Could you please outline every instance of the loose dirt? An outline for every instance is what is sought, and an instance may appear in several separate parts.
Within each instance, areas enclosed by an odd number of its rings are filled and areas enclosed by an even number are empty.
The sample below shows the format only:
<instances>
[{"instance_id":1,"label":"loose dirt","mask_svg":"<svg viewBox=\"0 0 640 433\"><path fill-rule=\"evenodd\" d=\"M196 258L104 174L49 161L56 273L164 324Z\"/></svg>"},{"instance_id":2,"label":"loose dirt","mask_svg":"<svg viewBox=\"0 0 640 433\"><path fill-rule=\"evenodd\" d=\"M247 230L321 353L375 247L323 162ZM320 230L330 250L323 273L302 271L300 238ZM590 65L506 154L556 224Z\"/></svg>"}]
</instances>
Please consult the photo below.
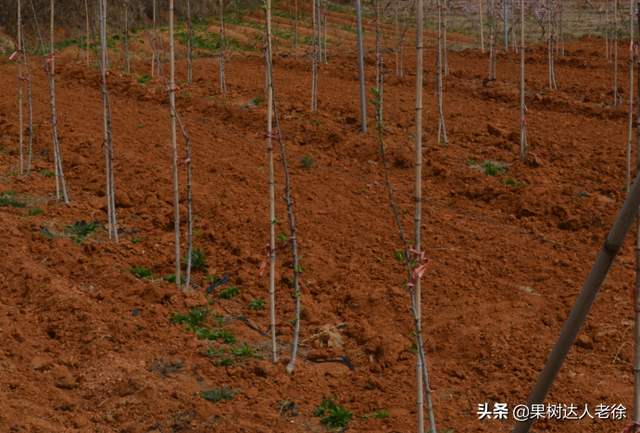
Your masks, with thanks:
<instances>
[{"instance_id":1,"label":"loose dirt","mask_svg":"<svg viewBox=\"0 0 640 433\"><path fill-rule=\"evenodd\" d=\"M0 147L0 192L15 191L17 199L40 197L25 208L0 207L0 250L0 431L30 432L290 432L324 431L314 411L328 394L354 413L350 431L415 432L415 369L408 293L401 288L406 274L393 255L402 248L384 181L383 164L374 127L374 107L368 103L369 134L358 134L359 106L357 64L353 54L330 53L328 65L320 65L318 113L310 112L310 61L282 46L274 59L276 99L291 172L302 272L301 354L316 361L344 355L355 368L339 363L313 363L300 356L293 377L285 374L292 334L293 302L287 280L292 276L290 251L278 251L276 307L281 359L274 365L268 360L269 339L247 325L268 331L268 308L248 309L252 298L268 298L268 276L257 276L268 239L268 190L265 142L266 103L250 104L264 94L264 62L260 53L236 53L225 64L229 93L220 95L217 57L196 60L193 86L185 85L186 62L178 63L177 109L191 138L196 245L206 251L208 270L195 270L194 281L200 288L185 293L159 278L174 272L173 221L169 111L163 80L137 81L150 70L149 62L133 61L133 75L123 74L117 61L108 80L113 110L116 205L122 233L120 245L108 240L104 230L79 242L64 237L50 240L40 232L43 227L60 227L80 221L106 222L102 108L98 71L85 68L73 52L58 56L56 90L59 133L70 205L55 202L55 180L41 173L53 170L49 100L42 59L31 58L35 129L33 174L18 176L17 65L0 65ZM444 101L449 147L437 143L437 99L435 93L435 51L430 44L425 53L425 112L423 247L431 261L423 281L424 338L437 427L462 432L508 431L514 420L478 420L479 403L524 404L594 262L599 251L625 197L627 108L612 108L612 64L604 58L604 43L596 39L566 44L566 57L558 57L556 75L560 91L548 91L545 47L532 46L527 52L528 159L519 162L519 112L515 54L499 54L498 80L483 86L489 56L469 49L449 53L451 76L444 79ZM632 413L633 311L633 230L546 402L589 407L622 404ZM415 53L405 45L404 77L395 76L395 54L385 55L384 140L401 221L410 235L412 222ZM171 313L187 313L190 307L208 307L237 338L236 348L245 342L260 355L223 368L202 353L208 344L169 319ZM620 431L627 422L586 418L579 421L542 420L534 425L535 432ZM204 294L206 274L228 275L241 292L230 300ZM235 398L217 404L198 397L204 387L238 389ZM186 169L179 169L183 246L186 242ZM619 64L621 95L627 99L628 62L623 57ZM285 203L277 200L278 234L288 231ZM366 55L367 88L374 86L375 56ZM476 166L489 160L504 164L495 177ZM135 278L129 268L149 268L155 280ZM285 188L280 155L276 156L277 188ZM386 407L391 415L388 419L364 418ZM298 157L311 156L316 166L304 169ZM296 402L294 414L282 409L284 402ZM25 216L36 205L43 214ZM566 249L541 238L572 246Z\"/></svg>"}]
</instances>

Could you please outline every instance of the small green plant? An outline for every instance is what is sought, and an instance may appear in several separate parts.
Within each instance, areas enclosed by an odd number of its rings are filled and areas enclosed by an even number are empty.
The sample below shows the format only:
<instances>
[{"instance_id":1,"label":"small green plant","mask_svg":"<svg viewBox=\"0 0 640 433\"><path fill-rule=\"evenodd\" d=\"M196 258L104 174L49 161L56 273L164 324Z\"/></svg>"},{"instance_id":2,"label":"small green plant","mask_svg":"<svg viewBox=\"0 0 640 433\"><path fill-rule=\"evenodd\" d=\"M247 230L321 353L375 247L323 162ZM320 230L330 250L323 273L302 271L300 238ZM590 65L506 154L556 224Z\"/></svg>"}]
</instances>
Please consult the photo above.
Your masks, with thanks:
<instances>
[{"instance_id":1,"label":"small green plant","mask_svg":"<svg viewBox=\"0 0 640 433\"><path fill-rule=\"evenodd\" d=\"M179 313L171 313L170 317L173 322L180 324L187 324L187 329L191 329L195 330L200 327L200 323L204 323L206 321L207 317L211 316L211 310L207 308L194 307L189 310L189 314Z\"/></svg>"},{"instance_id":2,"label":"small green plant","mask_svg":"<svg viewBox=\"0 0 640 433\"><path fill-rule=\"evenodd\" d=\"M231 353L235 356L241 359L244 359L254 357L258 357L260 356L256 353L256 349L250 349L246 342L241 347L231 348Z\"/></svg>"},{"instance_id":3,"label":"small green plant","mask_svg":"<svg viewBox=\"0 0 640 433\"><path fill-rule=\"evenodd\" d=\"M44 210L40 209L42 208L36 207L38 208L33 208L28 211L28 215L31 216L35 216L44 213Z\"/></svg>"},{"instance_id":4,"label":"small green plant","mask_svg":"<svg viewBox=\"0 0 640 433\"><path fill-rule=\"evenodd\" d=\"M145 237L143 237L137 238L139 237L135 237L130 241L134 244L137 244L142 242L143 240L147 239L146 235Z\"/></svg>"},{"instance_id":5,"label":"small green plant","mask_svg":"<svg viewBox=\"0 0 640 433\"><path fill-rule=\"evenodd\" d=\"M163 281L167 281L172 284L175 284L176 280L175 272L162 278ZM181 273L180 278L181 284L185 284L186 282L186 277L182 274Z\"/></svg>"},{"instance_id":6,"label":"small green plant","mask_svg":"<svg viewBox=\"0 0 640 433\"><path fill-rule=\"evenodd\" d=\"M313 157L306 155L301 158L301 160L302 166L305 168L312 168L315 166L314 162Z\"/></svg>"},{"instance_id":7,"label":"small green plant","mask_svg":"<svg viewBox=\"0 0 640 433\"><path fill-rule=\"evenodd\" d=\"M64 229L64 233L70 237L76 245L81 245L85 238L93 234L97 233L101 230L100 225L96 222L89 222L81 221L73 224L66 225Z\"/></svg>"},{"instance_id":8,"label":"small green plant","mask_svg":"<svg viewBox=\"0 0 640 433\"><path fill-rule=\"evenodd\" d=\"M201 381L202 392L196 394L199 396L207 400L217 403L223 400L230 400L236 395L239 390L228 389L228 385L225 384L222 389L215 388L207 389Z\"/></svg>"},{"instance_id":9,"label":"small green plant","mask_svg":"<svg viewBox=\"0 0 640 433\"><path fill-rule=\"evenodd\" d=\"M206 256L203 250L196 246L193 250L191 256L191 267L195 269L207 269L208 267L206 264ZM187 257L186 255L182 258L182 262L185 263L187 262Z\"/></svg>"},{"instance_id":10,"label":"small green plant","mask_svg":"<svg viewBox=\"0 0 640 433\"><path fill-rule=\"evenodd\" d=\"M322 123L321 122L320 120L310 120L310 124L318 126Z\"/></svg>"},{"instance_id":11,"label":"small green plant","mask_svg":"<svg viewBox=\"0 0 640 433\"><path fill-rule=\"evenodd\" d=\"M0 207L9 206L16 208L25 208L27 204L11 196L5 195L0 195Z\"/></svg>"},{"instance_id":12,"label":"small green plant","mask_svg":"<svg viewBox=\"0 0 640 433\"><path fill-rule=\"evenodd\" d=\"M138 83L145 83L149 82L151 78L150 74L146 73L142 73L139 79L138 78Z\"/></svg>"},{"instance_id":13,"label":"small green plant","mask_svg":"<svg viewBox=\"0 0 640 433\"><path fill-rule=\"evenodd\" d=\"M0 193L0 196L17 196L17 193L15 191L11 190Z\"/></svg>"},{"instance_id":14,"label":"small green plant","mask_svg":"<svg viewBox=\"0 0 640 433\"><path fill-rule=\"evenodd\" d=\"M212 275L207 275L203 277L203 280L208 280L210 283L214 284L222 279L220 277L216 275L210 276Z\"/></svg>"},{"instance_id":15,"label":"small green plant","mask_svg":"<svg viewBox=\"0 0 640 433\"><path fill-rule=\"evenodd\" d=\"M194 234L197 236L201 236L201 230L197 228L194 229Z\"/></svg>"},{"instance_id":16,"label":"small green plant","mask_svg":"<svg viewBox=\"0 0 640 433\"><path fill-rule=\"evenodd\" d=\"M146 125L140 124L141 125L137 125L137 128L141 129L145 128Z\"/></svg>"},{"instance_id":17,"label":"small green plant","mask_svg":"<svg viewBox=\"0 0 640 433\"><path fill-rule=\"evenodd\" d=\"M137 276L141 278L152 279L154 278L154 276L149 269L143 268L138 268L130 267L129 270L130 273Z\"/></svg>"},{"instance_id":18,"label":"small green plant","mask_svg":"<svg viewBox=\"0 0 640 433\"><path fill-rule=\"evenodd\" d=\"M259 310L264 307L265 303L264 299L262 297L256 298L258 299L253 298L250 303L249 309L252 310Z\"/></svg>"},{"instance_id":19,"label":"small green plant","mask_svg":"<svg viewBox=\"0 0 640 433\"><path fill-rule=\"evenodd\" d=\"M256 97L250 101L252 106L253 105L255 106L259 105L264 102L264 98L260 97Z\"/></svg>"},{"instance_id":20,"label":"small green plant","mask_svg":"<svg viewBox=\"0 0 640 433\"><path fill-rule=\"evenodd\" d=\"M52 178L55 177L55 173L51 171L43 170L41 170L41 174L46 177Z\"/></svg>"},{"instance_id":21,"label":"small green plant","mask_svg":"<svg viewBox=\"0 0 640 433\"><path fill-rule=\"evenodd\" d=\"M506 171L505 169L498 164L492 161L487 161L482 164L482 166L484 169L483 173L492 176L497 176L502 173L500 172Z\"/></svg>"},{"instance_id":22,"label":"small green plant","mask_svg":"<svg viewBox=\"0 0 640 433\"><path fill-rule=\"evenodd\" d=\"M237 340L236 336L228 330L218 331L218 339L222 340L223 342L224 343L230 345L230 344L234 344Z\"/></svg>"},{"instance_id":23,"label":"small green plant","mask_svg":"<svg viewBox=\"0 0 640 433\"><path fill-rule=\"evenodd\" d=\"M389 418L390 416L390 414L387 408L386 408L379 412L373 412L374 417L380 419Z\"/></svg>"},{"instance_id":24,"label":"small green plant","mask_svg":"<svg viewBox=\"0 0 640 433\"><path fill-rule=\"evenodd\" d=\"M278 242L285 242L288 238L289 236L284 232L282 232L282 234L276 238Z\"/></svg>"},{"instance_id":25,"label":"small green plant","mask_svg":"<svg viewBox=\"0 0 640 433\"><path fill-rule=\"evenodd\" d=\"M232 286L224 290L221 290L219 296L223 299L232 299L236 294L240 293L240 289L236 286Z\"/></svg>"},{"instance_id":26,"label":"small green plant","mask_svg":"<svg viewBox=\"0 0 640 433\"><path fill-rule=\"evenodd\" d=\"M510 186L518 187L522 185L524 183L521 181L515 181L515 180L511 178L504 179L501 183L505 185L512 185Z\"/></svg>"},{"instance_id":27,"label":"small green plant","mask_svg":"<svg viewBox=\"0 0 640 433\"><path fill-rule=\"evenodd\" d=\"M221 357L226 353L226 350L222 348L216 349L214 344L209 344L207 348L208 349L200 349L202 350L204 355L212 358Z\"/></svg>"},{"instance_id":28,"label":"small green plant","mask_svg":"<svg viewBox=\"0 0 640 433\"><path fill-rule=\"evenodd\" d=\"M234 364L234 359L230 357L226 357L223 355L220 356L220 361L215 361L212 363L216 366L221 366L225 367L230 366Z\"/></svg>"},{"instance_id":29,"label":"small green plant","mask_svg":"<svg viewBox=\"0 0 640 433\"><path fill-rule=\"evenodd\" d=\"M318 409L313 411L313 415L317 416L321 418L321 423L327 427L334 428L345 427L352 419L352 412L336 404L337 400L332 400L331 396L324 398ZM326 414L327 410L330 413Z\"/></svg>"},{"instance_id":30,"label":"small green plant","mask_svg":"<svg viewBox=\"0 0 640 433\"><path fill-rule=\"evenodd\" d=\"M627 185L623 185L623 186L619 189L623 191L627 190Z\"/></svg>"}]
</instances>

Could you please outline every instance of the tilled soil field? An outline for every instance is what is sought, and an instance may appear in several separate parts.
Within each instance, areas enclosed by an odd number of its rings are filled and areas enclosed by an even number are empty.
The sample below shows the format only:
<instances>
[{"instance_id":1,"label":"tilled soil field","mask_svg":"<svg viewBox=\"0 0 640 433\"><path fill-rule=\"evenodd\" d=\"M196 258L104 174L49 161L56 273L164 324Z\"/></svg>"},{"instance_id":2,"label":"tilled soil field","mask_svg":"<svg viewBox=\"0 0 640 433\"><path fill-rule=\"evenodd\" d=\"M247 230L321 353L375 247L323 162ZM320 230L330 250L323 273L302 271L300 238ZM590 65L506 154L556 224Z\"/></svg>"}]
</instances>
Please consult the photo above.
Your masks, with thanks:
<instances>
[{"instance_id":1,"label":"tilled soil field","mask_svg":"<svg viewBox=\"0 0 640 433\"><path fill-rule=\"evenodd\" d=\"M415 432L415 373L409 295L402 287L406 274L393 252L403 249L388 195L374 121L374 106L368 103L369 134L360 134L357 63L354 54L330 52L328 65L320 65L318 113L310 111L309 59L281 48L274 61L276 98L291 174L303 275L300 359L292 376L285 374L292 339L291 252L278 250L276 311L280 361L269 362L268 308L249 309L252 298L268 298L268 276L257 276L269 236L265 103L256 98L264 97L264 62L260 53L229 53L225 66L229 93L221 94L216 56L195 61L194 85L180 84L176 105L191 139L196 245L205 252L208 269L193 271L197 288L184 293L162 278L173 272L173 214L169 109L162 79L142 77L151 70L149 62L133 61L133 75L124 74L116 61L108 80L112 103L117 216L122 231L119 245L107 239L102 107L98 72L77 61L75 51L56 56L56 96L60 142L70 205L55 201L48 89L41 59L30 58L35 122L32 174L19 176L17 65L4 61L0 67L0 192L27 207L0 206L1 227L0 294L0 432L304 432L325 430L313 412L328 394L353 413L350 431ZM604 58L604 42L589 39L566 44L566 56L557 58L558 91L549 91L545 47L533 46L526 53L528 158L519 162L519 97L514 66L519 57L498 55L498 80L484 85L489 57L469 48L448 53L451 75L444 79L444 104L449 147L437 143L437 104L433 45L425 53L425 113L423 247L431 261L423 281L423 329L437 427L462 432L508 431L515 423L510 409L526 401L625 198L628 86L628 59L619 59L620 86L625 108L612 108L612 64ZM632 404L634 241L633 229L546 403L590 409L582 420L544 419L533 425L536 432L620 431L629 420L599 419L597 405L623 405L631 418ZM415 52L405 46L404 77L395 76L395 54L385 54L384 142L400 218L409 235L413 224ZM210 328L234 334L236 349L246 343L259 357L233 357L234 365L216 366L222 359L205 357L206 342L170 319L170 313L186 313L193 307L211 308ZM205 275L230 275L228 284L241 290L233 299L220 298L221 286L207 296ZM231 400L214 403L196 395L206 389L226 386L238 392ZM478 406L509 403L508 419L478 419ZM71 239L68 224L97 221L103 229L82 239ZM183 241L186 245L186 168L179 168ZM368 88L375 85L375 55L366 55ZM281 232L288 232L285 202L275 204ZM284 175L279 154L276 159L276 186L283 191ZM496 176L483 173L486 161L501 163ZM136 278L130 268L149 268L154 278ZM178 83L186 78L186 61L177 65ZM317 362L343 355L350 362ZM302 156L313 157L314 167L303 167ZM387 408L389 418L370 416Z\"/></svg>"}]
</instances>

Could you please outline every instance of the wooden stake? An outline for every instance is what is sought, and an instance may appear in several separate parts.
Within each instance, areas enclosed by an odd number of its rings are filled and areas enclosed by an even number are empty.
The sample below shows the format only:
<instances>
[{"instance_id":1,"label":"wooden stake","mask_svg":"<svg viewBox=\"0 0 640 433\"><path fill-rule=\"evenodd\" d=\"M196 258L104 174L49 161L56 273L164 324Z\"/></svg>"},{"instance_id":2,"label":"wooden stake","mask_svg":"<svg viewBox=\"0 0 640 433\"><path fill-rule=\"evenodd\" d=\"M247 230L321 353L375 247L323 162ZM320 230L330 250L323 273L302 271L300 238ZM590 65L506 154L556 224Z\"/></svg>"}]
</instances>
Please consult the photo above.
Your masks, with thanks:
<instances>
[{"instance_id":1,"label":"wooden stake","mask_svg":"<svg viewBox=\"0 0 640 433\"><path fill-rule=\"evenodd\" d=\"M271 357L273 364L277 362L276 326L275 319L275 251L276 247L275 226L276 222L275 211L275 185L274 174L272 133L273 129L273 88L271 80L272 72L270 68L272 67L271 50L271 0L266 0L266 40L267 48L265 53L267 69L266 71L267 79L267 111L268 115L267 120L267 139L268 155L269 177L269 199L270 257L269 291L270 307L270 330L272 350Z\"/></svg>"},{"instance_id":2,"label":"wooden stake","mask_svg":"<svg viewBox=\"0 0 640 433\"><path fill-rule=\"evenodd\" d=\"M628 191L631 181L631 158L632 138L633 116L633 103L634 99L633 80L633 59L634 55L633 28L634 30L633 21L633 0L629 0L630 9L629 30L630 39L629 54L629 68L630 72L629 85L630 92L629 97L628 129L627 152L627 176L626 187Z\"/></svg>"},{"instance_id":3,"label":"wooden stake","mask_svg":"<svg viewBox=\"0 0 640 433\"><path fill-rule=\"evenodd\" d=\"M21 26L22 46L23 46L22 57L24 64L25 68L25 72L27 83L28 100L29 112L29 140L28 157L26 169L26 173L29 174L32 159L33 143L33 109L30 76L28 69L28 63L26 53L26 49L24 49L24 28L25 27Z\"/></svg>"},{"instance_id":4,"label":"wooden stake","mask_svg":"<svg viewBox=\"0 0 640 433\"><path fill-rule=\"evenodd\" d=\"M226 39L224 25L224 7L223 0L220 0L220 33L219 37L220 41L220 76L221 92L225 94L227 90L226 85L226 81L224 68L226 43Z\"/></svg>"},{"instance_id":5,"label":"wooden stake","mask_svg":"<svg viewBox=\"0 0 640 433\"><path fill-rule=\"evenodd\" d=\"M521 0L520 4L521 10L521 24L520 28L521 32L520 67L520 88L521 122L520 147L520 157L521 161L524 161L526 154L526 124L525 117L526 113L525 98L525 44L525 17L524 13L525 9L525 0Z\"/></svg>"},{"instance_id":6,"label":"wooden stake","mask_svg":"<svg viewBox=\"0 0 640 433\"><path fill-rule=\"evenodd\" d=\"M18 0L17 4L18 8L17 13L17 36L18 48L17 46L18 54L18 80L19 86L18 90L19 112L19 139L20 161L20 175L24 174L23 138L23 106L22 99L23 101L22 84L22 74L21 51L23 50L22 46L21 23L21 0Z\"/></svg>"},{"instance_id":7,"label":"wooden stake","mask_svg":"<svg viewBox=\"0 0 640 433\"><path fill-rule=\"evenodd\" d=\"M153 49L155 53L155 50L157 47L157 36L156 15L156 0L153 0L153 15L154 37L152 50ZM155 77L154 76L155 64L155 59L156 55L152 56L151 73L151 78Z\"/></svg>"},{"instance_id":8,"label":"wooden stake","mask_svg":"<svg viewBox=\"0 0 640 433\"><path fill-rule=\"evenodd\" d=\"M483 24L482 0L478 0L479 20L480 41L481 45L481 52L484 53L485 51L484 39Z\"/></svg>"},{"instance_id":9,"label":"wooden stake","mask_svg":"<svg viewBox=\"0 0 640 433\"><path fill-rule=\"evenodd\" d=\"M622 207L572 310L536 384L527 402L527 407L536 404L542 404L545 400L592 306L607 276L638 213L640 205L640 175L635 181ZM534 421L533 416L526 421L517 423L512 433L527 433ZM639 373L634 372L634 376Z\"/></svg>"},{"instance_id":10,"label":"wooden stake","mask_svg":"<svg viewBox=\"0 0 640 433\"><path fill-rule=\"evenodd\" d=\"M89 57L90 57L89 30L89 15L88 2L89 1L85 0L85 6L86 26L86 36L87 40L86 44L87 58L87 67L91 66L90 65ZM95 41L94 39L94 43L95 45Z\"/></svg>"},{"instance_id":11,"label":"wooden stake","mask_svg":"<svg viewBox=\"0 0 640 433\"><path fill-rule=\"evenodd\" d=\"M125 72L129 74L130 72L129 46L129 42L128 9L128 1L124 1L125 15Z\"/></svg>"},{"instance_id":12,"label":"wooden stake","mask_svg":"<svg viewBox=\"0 0 640 433\"><path fill-rule=\"evenodd\" d=\"M174 39L174 0L169 0L169 25L170 71L170 82L168 91L169 95L171 112L171 133L172 155L173 177L174 218L175 244L175 266L176 286L180 287L181 283L180 274L181 270L180 261L180 230L179 207L178 170L178 160L176 134L175 94L176 89L175 82L175 62Z\"/></svg>"},{"instance_id":13,"label":"wooden stake","mask_svg":"<svg viewBox=\"0 0 640 433\"><path fill-rule=\"evenodd\" d=\"M415 132L414 136L415 142L415 193L414 216L414 242L416 250L420 250L421 234L421 226L422 182L422 127L423 93L423 77L424 73L423 60L424 56L423 37L423 26L424 0L418 0L416 22L416 95ZM416 368L416 393L417 415L417 433L424 433L424 405L423 388L422 361L420 356L416 356L415 362ZM415 313L417 320L417 326L421 329L421 286L419 278L414 289L415 305Z\"/></svg>"}]
</instances>

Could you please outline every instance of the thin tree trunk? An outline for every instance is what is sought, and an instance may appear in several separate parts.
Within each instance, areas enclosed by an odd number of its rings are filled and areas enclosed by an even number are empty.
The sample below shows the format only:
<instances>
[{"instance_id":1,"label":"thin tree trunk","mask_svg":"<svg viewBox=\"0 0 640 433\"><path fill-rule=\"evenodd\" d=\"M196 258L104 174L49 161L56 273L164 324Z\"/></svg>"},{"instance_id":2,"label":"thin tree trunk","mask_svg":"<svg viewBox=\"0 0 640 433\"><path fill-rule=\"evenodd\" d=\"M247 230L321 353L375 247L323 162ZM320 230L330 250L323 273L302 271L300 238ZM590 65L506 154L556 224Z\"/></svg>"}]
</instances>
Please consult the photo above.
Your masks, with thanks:
<instances>
[{"instance_id":1,"label":"thin tree trunk","mask_svg":"<svg viewBox=\"0 0 640 433\"><path fill-rule=\"evenodd\" d=\"M192 27L191 18L190 2L191 1L187 0L187 14L188 48L188 58L187 63L188 67L187 76L187 80L190 87L193 81L193 31Z\"/></svg>"},{"instance_id":2,"label":"thin tree trunk","mask_svg":"<svg viewBox=\"0 0 640 433\"><path fill-rule=\"evenodd\" d=\"M107 210L108 220L108 235L110 240L112 238L114 229L113 225L111 201L110 175L109 148L108 144L109 140L109 132L107 116L106 78L106 53L107 47L105 35L106 35L105 21L106 5L104 0L99 0L100 37L101 43L101 75L103 99L103 131L104 137L102 146L105 153L105 163Z\"/></svg>"},{"instance_id":3,"label":"thin tree trunk","mask_svg":"<svg viewBox=\"0 0 640 433\"><path fill-rule=\"evenodd\" d=\"M227 92L224 66L225 60L226 40L224 24L224 7L223 0L220 0L220 37L219 35L220 43L220 77L221 93L226 93Z\"/></svg>"},{"instance_id":4,"label":"thin tree trunk","mask_svg":"<svg viewBox=\"0 0 640 433\"><path fill-rule=\"evenodd\" d=\"M521 8L521 24L520 28L521 32L520 65L520 92L521 114L520 124L521 129L520 138L520 157L521 161L524 161L526 154L526 123L525 116L526 114L525 97L525 27L524 22L525 0L521 0L520 4Z\"/></svg>"},{"instance_id":5,"label":"thin tree trunk","mask_svg":"<svg viewBox=\"0 0 640 433\"><path fill-rule=\"evenodd\" d=\"M181 282L180 275L181 271L180 260L180 230L179 207L178 172L178 159L176 135L175 90L176 92L175 79L175 63L174 40L174 24L173 20L174 10L174 0L169 0L169 38L170 60L170 83L168 92L170 101L171 111L171 142L172 146L173 178L174 217L175 245L175 266L176 286L180 288ZM187 266L190 266L190 260L187 260Z\"/></svg>"},{"instance_id":6,"label":"thin tree trunk","mask_svg":"<svg viewBox=\"0 0 640 433\"><path fill-rule=\"evenodd\" d=\"M421 218L422 168L422 138L423 82L424 69L423 64L424 53L423 40L423 26L424 0L418 0L417 8L416 27L416 109L415 118L415 165L416 173L415 184L414 235L414 241L416 249L420 250L420 222ZM424 433L424 407L422 367L422 361L420 356L416 356L415 364L416 366L416 393L417 415L417 433ZM418 328L421 328L421 292L420 281L418 279L414 293L416 308L415 312ZM434 427L431 431L435 431Z\"/></svg>"},{"instance_id":7,"label":"thin tree trunk","mask_svg":"<svg viewBox=\"0 0 640 433\"><path fill-rule=\"evenodd\" d=\"M54 152L56 171L56 177L60 182L63 199L67 205L69 202L65 184L64 173L62 169L62 163L59 150L58 142L54 87L55 83L53 77L54 50L51 54L47 55L42 34L38 22L36 10L32 0L29 1L34 15L34 19L41 45L50 90L50 100L52 116L51 118ZM51 13L53 22L54 12L52 0L52 5ZM54 40L52 36L51 42L51 46L53 49ZM50 70L49 61L51 61L52 65Z\"/></svg>"},{"instance_id":8,"label":"thin tree trunk","mask_svg":"<svg viewBox=\"0 0 640 433\"><path fill-rule=\"evenodd\" d=\"M633 45L634 47L633 36L633 0L630 0L630 7L629 30L630 40L629 53L630 83L629 87L630 91L629 98L628 134L627 151L627 174L626 191L630 190L631 180L631 158L632 138L633 116L633 103L634 99L633 80L633 62L634 52Z\"/></svg>"},{"instance_id":9,"label":"thin tree trunk","mask_svg":"<svg viewBox=\"0 0 640 433\"><path fill-rule=\"evenodd\" d=\"M394 5L394 34L395 56L396 76L399 76L399 41L398 18L398 0L395 0Z\"/></svg>"},{"instance_id":10,"label":"thin tree trunk","mask_svg":"<svg viewBox=\"0 0 640 433\"><path fill-rule=\"evenodd\" d=\"M270 268L269 282L270 316L270 331L272 348L271 355L272 361L275 365L277 361L276 324L275 319L275 255L276 247L275 226L276 222L275 217L275 186L273 156L273 127L272 123L273 117L273 87L271 81L272 74L270 68L272 67L271 52L271 0L266 0L266 39L267 49L265 53L267 59L266 63L267 67L266 71L267 79L267 106L268 104L267 131L268 162L269 170L269 216L270 242L269 246Z\"/></svg>"},{"instance_id":11,"label":"thin tree trunk","mask_svg":"<svg viewBox=\"0 0 640 433\"><path fill-rule=\"evenodd\" d=\"M53 96L51 97L55 98L55 48L54 44L55 40L54 31L54 0L51 0L51 8L50 31L50 45L51 77L50 76L51 84L51 89ZM59 201L60 199L60 193L59 170L59 161L58 163L59 154L57 150L57 131L55 132L56 137L54 140L54 159L56 187L56 196Z\"/></svg>"},{"instance_id":12,"label":"thin tree trunk","mask_svg":"<svg viewBox=\"0 0 640 433\"><path fill-rule=\"evenodd\" d=\"M634 347L634 362L633 366L634 388L633 421L640 422L640 312L637 306L638 300L640 300L640 218L636 219L636 263L635 296L634 308L635 318ZM640 107L638 107L636 118L636 179L640 174ZM640 55L636 55L636 60L638 95L638 101L640 101ZM638 27L640 32L640 14L638 14ZM640 1L636 4L640 11ZM634 433L638 432L640 428L636 427ZM629 15L633 16L633 10L632 8ZM636 46L640 45L640 38ZM628 184L628 190L632 187ZM630 0L631 5L634 0Z\"/></svg>"},{"instance_id":13,"label":"thin tree trunk","mask_svg":"<svg viewBox=\"0 0 640 433\"><path fill-rule=\"evenodd\" d=\"M437 69L438 73L437 78L437 90L439 113L438 138L438 143L440 143L440 137L442 132L443 142L444 146L448 146L446 127L444 120L443 107L442 82L443 71L442 54L442 46L443 42L442 37L442 13L443 11L442 0L438 0L438 42L437 65Z\"/></svg>"},{"instance_id":14,"label":"thin tree trunk","mask_svg":"<svg viewBox=\"0 0 640 433\"><path fill-rule=\"evenodd\" d=\"M321 5L320 0L317 0L317 4L316 10L317 8L317 14L318 44L319 51L318 52L318 63L322 62L322 31L321 10Z\"/></svg>"},{"instance_id":15,"label":"thin tree trunk","mask_svg":"<svg viewBox=\"0 0 640 433\"><path fill-rule=\"evenodd\" d=\"M324 3L325 8L324 13L324 61L326 65L328 61L327 58L327 26L328 6L327 1L325 0Z\"/></svg>"},{"instance_id":16,"label":"thin tree trunk","mask_svg":"<svg viewBox=\"0 0 640 433\"><path fill-rule=\"evenodd\" d=\"M156 7L156 0L153 0L153 17L154 37L152 51L153 49L154 53L157 47L157 28ZM154 76L155 68L155 59L156 55L152 56L151 73L151 78L155 77ZM158 57L158 62L159 60L159 55Z\"/></svg>"},{"instance_id":17,"label":"thin tree trunk","mask_svg":"<svg viewBox=\"0 0 640 433\"><path fill-rule=\"evenodd\" d=\"M448 8L446 0L444 0L444 6L442 11L443 17L443 42L444 64L444 75L447 76L449 75L449 70L447 50L447 12Z\"/></svg>"},{"instance_id":18,"label":"thin tree trunk","mask_svg":"<svg viewBox=\"0 0 640 433\"><path fill-rule=\"evenodd\" d=\"M22 28L21 20L22 22L21 11L21 0L18 0L17 5L17 39L18 45L17 49L18 75L18 84L19 120L19 140L20 162L20 174L23 175L24 173L23 139L24 126L23 125L23 95L22 91L23 87L22 81L22 65L21 60L23 48L22 47L22 34L21 30Z\"/></svg>"},{"instance_id":19,"label":"thin tree trunk","mask_svg":"<svg viewBox=\"0 0 640 433\"><path fill-rule=\"evenodd\" d=\"M318 77L318 45L316 42L316 29L318 29L316 19L315 3L314 0L311 0L312 6L312 74L312 86L311 109L313 112L317 111ZM319 29L318 34L319 36Z\"/></svg>"},{"instance_id":20,"label":"thin tree trunk","mask_svg":"<svg viewBox=\"0 0 640 433\"><path fill-rule=\"evenodd\" d=\"M357 28L358 50L359 73L360 83L361 114L362 132L365 133L367 132L366 103L365 88L364 61L363 56L363 45L362 28L361 5L361 0L356 0L356 24Z\"/></svg>"},{"instance_id":21,"label":"thin tree trunk","mask_svg":"<svg viewBox=\"0 0 640 433\"><path fill-rule=\"evenodd\" d=\"M128 1L125 1L124 5L125 9L125 71L128 75L130 72L130 68L129 47L129 29L128 22L129 24L128 13Z\"/></svg>"},{"instance_id":22,"label":"thin tree trunk","mask_svg":"<svg viewBox=\"0 0 640 433\"><path fill-rule=\"evenodd\" d=\"M90 65L90 62L89 57L90 57L89 30L89 13L88 2L89 1L85 0L85 5L86 27L86 34L87 42L86 40L87 62L87 67L91 66ZM95 45L95 39L94 41L94 47Z\"/></svg>"},{"instance_id":23,"label":"thin tree trunk","mask_svg":"<svg viewBox=\"0 0 640 433\"><path fill-rule=\"evenodd\" d=\"M504 42L505 52L508 52L508 13L507 0L503 0L503 4L504 32Z\"/></svg>"},{"instance_id":24,"label":"thin tree trunk","mask_svg":"<svg viewBox=\"0 0 640 433\"><path fill-rule=\"evenodd\" d=\"M28 156L26 170L27 176L30 172L30 168L32 159L33 139L33 110L32 97L31 84L30 79L31 77L28 70L28 66L26 50L24 46L24 27L21 25L22 47L23 45L22 56L25 68L25 72L27 84L28 99L29 113L29 141Z\"/></svg>"},{"instance_id":25,"label":"thin tree trunk","mask_svg":"<svg viewBox=\"0 0 640 433\"><path fill-rule=\"evenodd\" d=\"M484 37L483 24L483 15L482 4L482 0L478 0L479 21L480 40L481 46L481 52L484 53L485 51Z\"/></svg>"},{"instance_id":26,"label":"thin tree trunk","mask_svg":"<svg viewBox=\"0 0 640 433\"><path fill-rule=\"evenodd\" d=\"M618 106L618 0L613 0L613 66L613 106L616 107Z\"/></svg>"}]
</instances>

